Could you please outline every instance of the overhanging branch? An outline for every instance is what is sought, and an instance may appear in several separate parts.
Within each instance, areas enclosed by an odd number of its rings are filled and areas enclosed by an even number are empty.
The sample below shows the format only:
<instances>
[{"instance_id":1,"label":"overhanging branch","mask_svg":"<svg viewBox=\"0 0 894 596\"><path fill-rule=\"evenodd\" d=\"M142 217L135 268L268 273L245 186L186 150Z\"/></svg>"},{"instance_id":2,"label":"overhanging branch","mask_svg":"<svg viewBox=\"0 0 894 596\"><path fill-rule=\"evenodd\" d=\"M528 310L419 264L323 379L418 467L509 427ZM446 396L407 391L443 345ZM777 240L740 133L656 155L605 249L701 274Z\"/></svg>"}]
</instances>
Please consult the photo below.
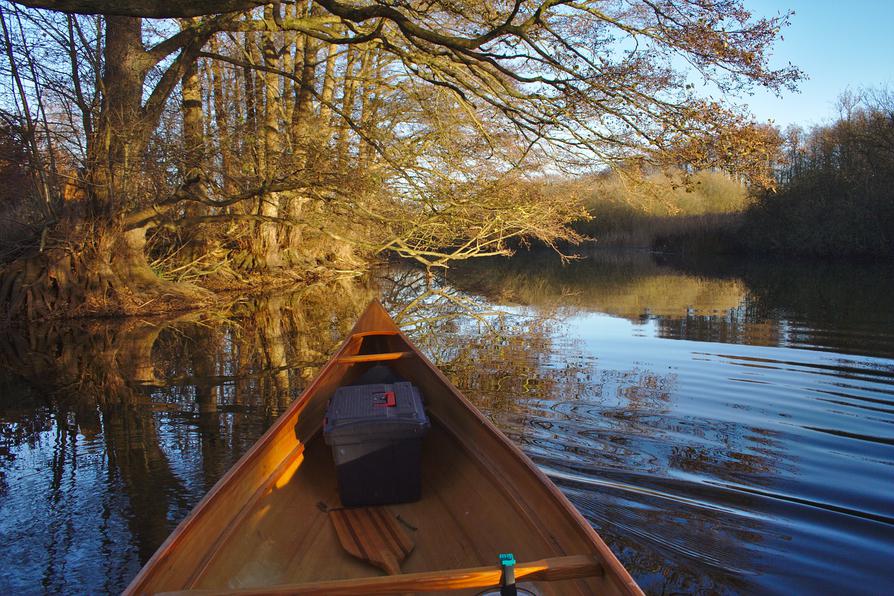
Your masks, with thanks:
<instances>
[{"instance_id":1,"label":"overhanging branch","mask_svg":"<svg viewBox=\"0 0 894 596\"><path fill-rule=\"evenodd\" d=\"M250 10L267 3L259 0L84 0L16 0L16 2L27 7L46 9L69 13L88 14L97 14L155 18L194 17L215 14Z\"/></svg>"}]
</instances>

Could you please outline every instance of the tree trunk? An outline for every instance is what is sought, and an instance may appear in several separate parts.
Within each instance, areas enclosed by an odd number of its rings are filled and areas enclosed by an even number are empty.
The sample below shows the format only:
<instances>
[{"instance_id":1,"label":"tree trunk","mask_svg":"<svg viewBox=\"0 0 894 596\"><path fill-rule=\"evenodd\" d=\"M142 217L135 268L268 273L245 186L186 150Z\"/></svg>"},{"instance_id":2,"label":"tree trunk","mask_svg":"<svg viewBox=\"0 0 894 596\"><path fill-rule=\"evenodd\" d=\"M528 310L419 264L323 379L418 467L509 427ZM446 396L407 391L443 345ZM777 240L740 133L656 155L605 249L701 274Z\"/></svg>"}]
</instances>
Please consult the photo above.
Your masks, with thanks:
<instances>
[{"instance_id":1,"label":"tree trunk","mask_svg":"<svg viewBox=\"0 0 894 596\"><path fill-rule=\"evenodd\" d=\"M258 129L257 122L255 70L246 65L243 69L244 97L246 113L245 129L242 134L243 144L242 156L252 158L252 172L246 174L255 176L259 175L257 137ZM244 47L245 53L251 63L255 64L260 63L257 59L257 45L254 32L244 32Z\"/></svg>"},{"instance_id":2,"label":"tree trunk","mask_svg":"<svg viewBox=\"0 0 894 596\"><path fill-rule=\"evenodd\" d=\"M104 60L105 68L103 76L103 98L95 153L90 157L91 193L95 217L111 217L114 213L113 204L132 199L137 189L136 180L139 176L133 175L142 164L142 159L151 131L143 121L141 105L143 86L150 62L146 59L141 36L141 18L108 16L106 20L106 43Z\"/></svg>"},{"instance_id":3,"label":"tree trunk","mask_svg":"<svg viewBox=\"0 0 894 596\"><path fill-rule=\"evenodd\" d=\"M356 80L354 72L357 54L353 47L349 46L347 52L343 88L341 109L344 116L340 121L337 143L338 166L342 171L348 168L348 153L351 133L350 128L345 119L348 118L353 118L355 100Z\"/></svg>"},{"instance_id":4,"label":"tree trunk","mask_svg":"<svg viewBox=\"0 0 894 596\"><path fill-rule=\"evenodd\" d=\"M200 178L204 175L204 123L201 86L199 80L197 62L192 62L187 68L181 82L182 96L183 142L183 160L181 170L181 177L185 180ZM192 24L192 19L184 19L181 24L184 29Z\"/></svg>"},{"instance_id":5,"label":"tree trunk","mask_svg":"<svg viewBox=\"0 0 894 596\"><path fill-rule=\"evenodd\" d=\"M375 48L368 48L364 51L361 61L360 73L359 77L362 90L360 100L360 123L366 134L370 134L373 118L372 114L374 109L373 105L372 96L374 89L374 83L371 78L376 54ZM369 154L369 144L364 140L360 138L358 149L358 167L365 167Z\"/></svg>"},{"instance_id":6,"label":"tree trunk","mask_svg":"<svg viewBox=\"0 0 894 596\"><path fill-rule=\"evenodd\" d=\"M321 94L321 100L319 120L320 137L318 141L321 149L325 150L329 142L331 135L332 103L335 85L334 71L336 59L336 55L337 45L328 43L326 65L323 86Z\"/></svg>"},{"instance_id":7,"label":"tree trunk","mask_svg":"<svg viewBox=\"0 0 894 596\"><path fill-rule=\"evenodd\" d=\"M296 141L291 123L295 121L295 114L297 107L300 90L300 78L303 67L304 48L306 36L302 33L295 32L285 47L290 48L290 68L284 70L296 77L292 79L285 78L284 82L287 95L286 107L284 115L284 120L287 126L289 143L293 153L296 149ZM307 12L307 5L296 2L293 8L292 16L296 19L306 16Z\"/></svg>"},{"instance_id":8,"label":"tree trunk","mask_svg":"<svg viewBox=\"0 0 894 596\"><path fill-rule=\"evenodd\" d=\"M294 73L296 55L294 51L295 45L299 34L295 31L284 31L283 36L282 67L282 71L286 73ZM290 122L295 100L294 85L293 81L285 77L280 77L280 94L282 105L283 121ZM292 18L297 15L299 8L297 4L290 8L287 4L285 7L285 17Z\"/></svg>"},{"instance_id":9,"label":"tree trunk","mask_svg":"<svg viewBox=\"0 0 894 596\"><path fill-rule=\"evenodd\" d=\"M280 165L281 148L279 141L279 114L281 110L279 92L279 77L271 72L263 72L262 77L265 93L263 165L262 171L265 181L270 182L277 176L277 170ZM282 263L279 247L277 224L270 222L261 222L258 226L255 251L266 269L281 267ZM264 7L264 17L268 28L263 35L263 55L265 66L273 70L279 70L279 59L274 31L276 27L273 13L274 5L269 4ZM277 218L279 214L279 196L275 193L265 193L259 199L258 214L263 217ZM275 10L281 9L277 3Z\"/></svg>"},{"instance_id":10,"label":"tree trunk","mask_svg":"<svg viewBox=\"0 0 894 596\"><path fill-rule=\"evenodd\" d=\"M227 196L234 194L236 187L233 179L231 146L230 117L224 92L223 70L219 61L210 59L211 80L214 114L215 119L217 144L221 170L220 174L222 187ZM216 37L212 37L210 41L210 48L213 53L217 53L219 49Z\"/></svg>"},{"instance_id":11,"label":"tree trunk","mask_svg":"<svg viewBox=\"0 0 894 596\"><path fill-rule=\"evenodd\" d=\"M309 36L302 34L303 42L303 56L300 82L291 124L294 148L292 168L297 172L303 170L306 177L308 164L311 159L311 121L314 114L313 97L311 91L314 87L316 80L317 54L320 47L319 42ZM285 232L285 245L294 265L298 262L297 253L302 239L301 226L290 226ZM296 221L300 218L306 199L298 196L290 196L286 206L286 214L289 219Z\"/></svg>"},{"instance_id":12,"label":"tree trunk","mask_svg":"<svg viewBox=\"0 0 894 596\"><path fill-rule=\"evenodd\" d=\"M302 69L300 86L296 100L296 108L294 112L292 121L293 133L297 149L296 153L306 152L309 139L310 119L313 113L313 104L311 90L315 87L317 54L320 45L316 40L304 34Z\"/></svg>"}]
</instances>

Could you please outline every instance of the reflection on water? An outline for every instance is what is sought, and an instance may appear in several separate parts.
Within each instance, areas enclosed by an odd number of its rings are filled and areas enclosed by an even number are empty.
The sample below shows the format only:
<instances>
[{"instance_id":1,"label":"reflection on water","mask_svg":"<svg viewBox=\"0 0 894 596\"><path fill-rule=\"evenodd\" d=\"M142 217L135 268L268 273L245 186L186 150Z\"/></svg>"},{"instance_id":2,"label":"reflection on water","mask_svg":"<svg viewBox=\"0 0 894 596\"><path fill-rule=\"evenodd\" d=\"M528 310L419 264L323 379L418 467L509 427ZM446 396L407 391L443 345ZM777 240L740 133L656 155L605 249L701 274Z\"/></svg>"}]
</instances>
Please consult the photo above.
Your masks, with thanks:
<instances>
[{"instance_id":1,"label":"reflection on water","mask_svg":"<svg viewBox=\"0 0 894 596\"><path fill-rule=\"evenodd\" d=\"M598 257L563 267L547 256L469 265L434 280L413 269L396 268L371 281L312 288L296 295L241 302L222 313L200 313L165 321L97 322L29 329L0 338L0 587L20 591L119 591L179 521L297 395L343 337L378 285L379 295L420 345L463 390L552 477L609 543L648 592L771 592L884 591L894 580L890 565L894 542L894 310L888 301L894 287L891 274L881 268L769 266L741 263L708 264L659 263L644 253L598 253Z\"/></svg>"},{"instance_id":2,"label":"reflection on water","mask_svg":"<svg viewBox=\"0 0 894 596\"><path fill-rule=\"evenodd\" d=\"M715 342L794 347L894 357L894 341L891 298L894 287L894 266L869 264L798 262L763 263L737 260L716 260L709 262L683 262L671 258L657 259L647 252L605 250L563 266L552 253L534 254L523 259L471 262L449 273L450 282L483 298L487 304L533 305L538 309L557 308L571 314L582 311L608 313L635 322L651 322L658 326L661 337Z\"/></svg>"},{"instance_id":3,"label":"reflection on water","mask_svg":"<svg viewBox=\"0 0 894 596\"><path fill-rule=\"evenodd\" d=\"M464 263L456 272L452 271L449 277L462 287L483 294L495 302L531 305L541 308L548 306L574 311L581 310L597 311L635 320L648 316L661 317L682 317L688 314L717 315L739 306L746 292L746 286L740 279L686 274L672 267L658 265L646 251L609 251L596 251L587 258L563 264L551 253L534 253L522 259L489 260Z\"/></svg>"},{"instance_id":4,"label":"reflection on water","mask_svg":"<svg viewBox=\"0 0 894 596\"><path fill-rule=\"evenodd\" d=\"M546 343L512 353L553 382L540 383L532 394L512 387L512 397L499 402L487 389L481 392L479 375L490 376L501 355L462 332L437 338L441 351L453 338L459 355L477 349L456 379L559 485L613 547L647 592L854 592L884 592L894 581L890 563L894 545L894 309L888 299L894 287L890 271L877 267L822 267L800 272L796 267L724 268L724 276L712 275L709 266L657 264L647 254L608 254L560 268L546 257L490 265L477 263L451 275L451 282L488 303L537 320L544 311L558 312ZM446 360L448 371L464 359ZM510 368L525 370L517 360Z\"/></svg>"},{"instance_id":5,"label":"reflection on water","mask_svg":"<svg viewBox=\"0 0 894 596\"><path fill-rule=\"evenodd\" d=\"M299 294L236 304L223 313L197 313L166 321L89 322L73 326L34 327L0 337L0 535L0 586L18 592L119 592L179 522L227 469L243 454L296 396L342 339L374 292L362 284L344 284L310 289Z\"/></svg>"}]
</instances>

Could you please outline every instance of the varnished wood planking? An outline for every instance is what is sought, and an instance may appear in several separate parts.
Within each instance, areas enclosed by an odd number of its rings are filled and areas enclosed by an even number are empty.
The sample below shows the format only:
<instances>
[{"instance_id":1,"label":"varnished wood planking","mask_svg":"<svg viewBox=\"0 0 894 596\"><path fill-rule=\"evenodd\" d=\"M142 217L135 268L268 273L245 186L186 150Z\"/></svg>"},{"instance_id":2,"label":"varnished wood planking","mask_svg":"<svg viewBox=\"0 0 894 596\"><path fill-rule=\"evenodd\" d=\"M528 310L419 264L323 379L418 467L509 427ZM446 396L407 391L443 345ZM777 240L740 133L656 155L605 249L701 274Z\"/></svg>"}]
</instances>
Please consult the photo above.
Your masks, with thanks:
<instances>
[{"instance_id":1,"label":"varnished wood planking","mask_svg":"<svg viewBox=\"0 0 894 596\"><path fill-rule=\"evenodd\" d=\"M327 400L338 386L356 378L377 359L350 357L387 352L412 352L415 358L393 360L391 366L422 388L436 429L426 442L436 455L424 460L423 484L436 498L394 508L419 528L414 536L418 546L406 561L404 571L428 571L493 562L488 559L507 542L524 546L511 548L517 553L541 553L545 556L584 555L597 557L606 573L602 577L538 585L542 594L642 593L602 540L550 481L507 439L479 414L399 331L379 304L373 303L361 317L350 336L308 389L218 484L163 545L129 587L129 592L181 589L191 586L234 587L252 582L277 583L288 577L303 582L336 578L370 578L370 567L341 551L335 533L313 501L334 494L334 469L322 441L313 438L319 431ZM308 442L300 469L276 464L301 443ZM464 499L477 501L474 510L463 503ZM294 524L286 526L282 519L292 517Z\"/></svg>"},{"instance_id":2,"label":"varnished wood planking","mask_svg":"<svg viewBox=\"0 0 894 596\"><path fill-rule=\"evenodd\" d=\"M536 539L536 531L511 513L514 506L488 476L460 450L454 439L435 422L423 452L424 499L414 503L393 505L388 508L417 530L408 532L418 546L407 559L403 568L405 572L430 570L434 568L471 567L495 563L500 552L513 551L519 557L534 560L552 552L545 541ZM306 461L286 487L272 492L256 504L257 513L246 516L225 549L218 552L212 565L196 587L228 586L218 578L240 577L239 585L247 585L248 575L242 569L264 569L273 576L292 582L300 578L331 579L369 575L377 571L371 566L361 565L340 551L336 535L327 527L326 516L317 506L320 501L330 507L338 506L334 466L328 448L318 436L306 448ZM261 552L266 559L264 565L253 561Z\"/></svg>"},{"instance_id":3,"label":"varnished wood planking","mask_svg":"<svg viewBox=\"0 0 894 596\"><path fill-rule=\"evenodd\" d=\"M420 502L390 506L391 510L417 529L409 532L418 545L404 564L403 572L472 567L495 563L500 552L513 551L519 559L532 560L550 552L549 545L518 517L507 514L514 507L484 470L471 461L451 436L436 423L424 448L424 498ZM317 504L321 501L330 507L338 504L335 483L335 469L327 447L318 436L306 447L306 462L285 488L275 491L256 504L261 511L277 511L278 515L247 516L228 549L219 552L209 573L195 586L206 588L248 587L269 584L365 577L377 573L375 568L355 560L341 551L337 538Z\"/></svg>"}]
</instances>

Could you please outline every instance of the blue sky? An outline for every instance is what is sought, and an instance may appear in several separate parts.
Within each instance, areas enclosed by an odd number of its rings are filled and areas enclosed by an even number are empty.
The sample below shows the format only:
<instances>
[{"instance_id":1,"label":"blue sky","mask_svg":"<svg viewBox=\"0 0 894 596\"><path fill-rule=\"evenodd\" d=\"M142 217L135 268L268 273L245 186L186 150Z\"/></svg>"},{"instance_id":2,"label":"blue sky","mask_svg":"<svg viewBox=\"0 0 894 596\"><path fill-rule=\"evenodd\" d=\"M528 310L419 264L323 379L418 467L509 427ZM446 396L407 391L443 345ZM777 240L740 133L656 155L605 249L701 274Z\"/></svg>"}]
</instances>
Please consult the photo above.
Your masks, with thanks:
<instances>
[{"instance_id":1,"label":"blue sky","mask_svg":"<svg viewBox=\"0 0 894 596\"><path fill-rule=\"evenodd\" d=\"M817 0L744 0L745 6L756 15L770 16L788 9L796 11L790 25L782 34L784 39L775 46L772 62L779 66L791 61L810 77L800 84L800 93L794 94L786 92L780 100L770 93L757 93L752 97L743 97L739 100L748 105L758 120L772 119L781 127L794 123L805 127L833 120L837 113L835 106L838 97L845 88L878 87L886 84L894 89L894 0L849 0L845 1Z\"/></svg>"}]
</instances>

